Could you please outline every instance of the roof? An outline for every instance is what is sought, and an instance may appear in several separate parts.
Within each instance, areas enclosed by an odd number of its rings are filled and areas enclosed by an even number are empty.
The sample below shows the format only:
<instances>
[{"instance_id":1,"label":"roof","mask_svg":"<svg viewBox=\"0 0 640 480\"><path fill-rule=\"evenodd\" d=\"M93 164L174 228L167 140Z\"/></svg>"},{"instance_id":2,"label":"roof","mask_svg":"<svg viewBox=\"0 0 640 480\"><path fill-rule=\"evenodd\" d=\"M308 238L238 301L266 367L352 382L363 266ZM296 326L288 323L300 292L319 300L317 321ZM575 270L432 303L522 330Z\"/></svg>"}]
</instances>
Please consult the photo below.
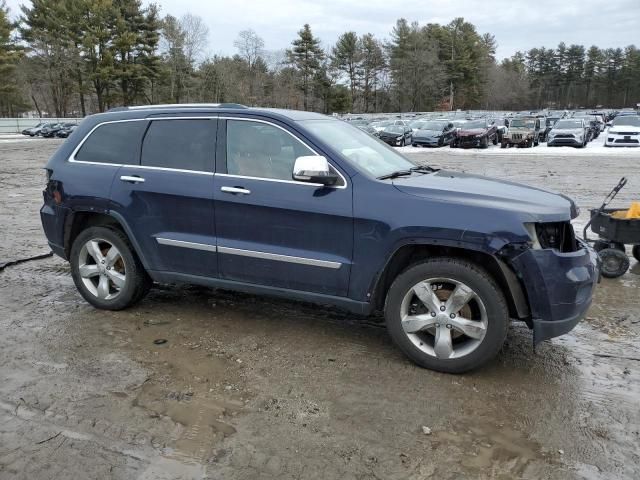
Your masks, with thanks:
<instances>
[{"instance_id":1,"label":"roof","mask_svg":"<svg viewBox=\"0 0 640 480\"><path fill-rule=\"evenodd\" d=\"M235 103L192 103L188 104L165 104L118 107L108 110L104 115L123 117L138 117L143 112L155 115L168 114L180 112L203 113L242 113L258 115L263 114L267 116L295 121L317 119L325 119L330 118L325 115L313 112L295 110L271 108L249 107Z\"/></svg>"}]
</instances>

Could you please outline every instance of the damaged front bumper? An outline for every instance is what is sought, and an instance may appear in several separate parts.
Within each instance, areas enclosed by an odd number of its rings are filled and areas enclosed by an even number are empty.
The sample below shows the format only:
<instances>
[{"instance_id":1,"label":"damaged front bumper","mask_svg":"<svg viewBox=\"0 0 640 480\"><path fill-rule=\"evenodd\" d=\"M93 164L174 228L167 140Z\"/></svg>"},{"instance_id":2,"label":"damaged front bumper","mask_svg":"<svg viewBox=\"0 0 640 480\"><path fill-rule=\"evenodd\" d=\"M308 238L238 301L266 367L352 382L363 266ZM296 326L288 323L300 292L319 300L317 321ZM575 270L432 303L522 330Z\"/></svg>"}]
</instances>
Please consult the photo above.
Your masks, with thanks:
<instances>
[{"instance_id":1,"label":"damaged front bumper","mask_svg":"<svg viewBox=\"0 0 640 480\"><path fill-rule=\"evenodd\" d=\"M591 304L595 287L599 280L599 260L595 251L583 241L576 239L578 247L575 252L561 252L555 249L528 249L509 260L511 264L518 274L524 286L529 302L535 345L544 340L562 335L570 331L585 315Z\"/></svg>"}]
</instances>

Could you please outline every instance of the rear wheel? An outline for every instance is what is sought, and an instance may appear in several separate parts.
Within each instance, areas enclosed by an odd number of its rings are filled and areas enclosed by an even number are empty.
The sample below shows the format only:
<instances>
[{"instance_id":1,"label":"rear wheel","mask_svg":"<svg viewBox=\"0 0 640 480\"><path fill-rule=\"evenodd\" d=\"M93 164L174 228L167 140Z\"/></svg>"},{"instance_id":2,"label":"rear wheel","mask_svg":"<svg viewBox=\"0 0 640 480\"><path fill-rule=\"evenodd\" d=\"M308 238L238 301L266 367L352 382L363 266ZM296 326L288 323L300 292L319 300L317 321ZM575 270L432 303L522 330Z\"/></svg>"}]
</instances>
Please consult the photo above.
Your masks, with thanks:
<instances>
[{"instance_id":1,"label":"rear wheel","mask_svg":"<svg viewBox=\"0 0 640 480\"><path fill-rule=\"evenodd\" d=\"M607 278L616 278L622 276L628 270L630 263L626 253L614 248L606 248L598 253L602 262L601 269L602 275Z\"/></svg>"},{"instance_id":2,"label":"rear wheel","mask_svg":"<svg viewBox=\"0 0 640 480\"><path fill-rule=\"evenodd\" d=\"M126 308L136 303L145 296L151 285L151 281L125 235L118 230L102 227L91 227L80 233L73 242L70 257L72 276L75 284L84 299L97 308L111 310L118 310Z\"/></svg>"},{"instance_id":3,"label":"rear wheel","mask_svg":"<svg viewBox=\"0 0 640 480\"><path fill-rule=\"evenodd\" d=\"M385 306L385 317L388 330L395 343L409 358L422 367L449 373L460 373L479 367L487 362L497 354L505 340L509 323L508 308L503 294L491 276L477 265L462 259L446 258L435 258L411 267L397 277L389 290Z\"/></svg>"}]
</instances>

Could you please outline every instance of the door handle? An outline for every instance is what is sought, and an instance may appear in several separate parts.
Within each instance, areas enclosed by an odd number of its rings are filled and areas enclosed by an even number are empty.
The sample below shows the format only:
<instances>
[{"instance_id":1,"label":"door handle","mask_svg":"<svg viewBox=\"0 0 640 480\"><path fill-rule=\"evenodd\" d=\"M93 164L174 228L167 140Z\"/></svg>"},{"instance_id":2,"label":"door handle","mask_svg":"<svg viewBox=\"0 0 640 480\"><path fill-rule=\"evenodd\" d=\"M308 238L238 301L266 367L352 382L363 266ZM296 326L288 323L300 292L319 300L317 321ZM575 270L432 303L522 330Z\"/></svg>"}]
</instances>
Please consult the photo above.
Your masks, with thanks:
<instances>
[{"instance_id":1,"label":"door handle","mask_svg":"<svg viewBox=\"0 0 640 480\"><path fill-rule=\"evenodd\" d=\"M120 177L121 182L122 181L136 183L144 183L145 179L141 177L137 176L128 176L124 175Z\"/></svg>"},{"instance_id":2,"label":"door handle","mask_svg":"<svg viewBox=\"0 0 640 480\"><path fill-rule=\"evenodd\" d=\"M239 187L232 187L225 186L221 187L221 192L236 194L243 194L247 195L251 193L251 191L247 189Z\"/></svg>"}]
</instances>

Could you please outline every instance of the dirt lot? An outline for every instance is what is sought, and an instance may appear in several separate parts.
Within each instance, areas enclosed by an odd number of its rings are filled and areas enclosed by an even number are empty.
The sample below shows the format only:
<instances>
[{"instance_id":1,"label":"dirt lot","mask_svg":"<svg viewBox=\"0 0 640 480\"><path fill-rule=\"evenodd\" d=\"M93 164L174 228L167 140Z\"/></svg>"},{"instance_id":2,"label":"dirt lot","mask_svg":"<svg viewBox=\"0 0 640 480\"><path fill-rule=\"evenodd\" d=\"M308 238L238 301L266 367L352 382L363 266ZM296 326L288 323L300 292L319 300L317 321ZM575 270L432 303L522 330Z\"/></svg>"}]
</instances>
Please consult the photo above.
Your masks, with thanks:
<instances>
[{"instance_id":1,"label":"dirt lot","mask_svg":"<svg viewBox=\"0 0 640 480\"><path fill-rule=\"evenodd\" d=\"M76 293L66 263L55 257L7 267L0 275L0 479L226 479L287 478L350 479L461 478L640 479L640 346L637 339L640 332L640 266L632 259L633 269L619 280L603 280L589 315L571 334L546 342L533 353L528 329L515 323L500 356L485 369L463 376L442 375L415 367L392 346L383 327L331 309L195 287L158 287L138 307L117 313L94 310ZM586 213L624 173L631 180L619 203L640 200L639 156L582 156L500 154L453 155L445 149L412 154L411 159L556 189L574 197ZM40 170L59 141L29 140L0 143L1 226L0 262L48 252L38 217L44 178Z\"/></svg>"}]
</instances>

